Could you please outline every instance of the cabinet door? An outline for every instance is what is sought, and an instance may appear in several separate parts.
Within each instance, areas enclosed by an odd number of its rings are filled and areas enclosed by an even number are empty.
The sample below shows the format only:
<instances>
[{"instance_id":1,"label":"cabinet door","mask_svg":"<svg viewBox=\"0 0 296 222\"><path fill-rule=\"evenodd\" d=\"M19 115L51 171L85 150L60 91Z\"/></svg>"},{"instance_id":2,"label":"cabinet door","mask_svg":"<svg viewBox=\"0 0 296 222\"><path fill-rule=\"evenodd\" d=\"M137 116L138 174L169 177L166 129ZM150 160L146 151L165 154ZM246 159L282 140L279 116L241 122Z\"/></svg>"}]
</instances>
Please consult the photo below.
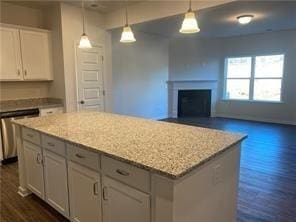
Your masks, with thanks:
<instances>
[{"instance_id":1,"label":"cabinet door","mask_svg":"<svg viewBox=\"0 0 296 222\"><path fill-rule=\"evenodd\" d=\"M22 74L21 53L20 46L19 31L16 29L12 28L0 27L0 80L21 80L22 78Z\"/></svg>"},{"instance_id":2,"label":"cabinet door","mask_svg":"<svg viewBox=\"0 0 296 222\"><path fill-rule=\"evenodd\" d=\"M103 177L103 221L106 222L140 222L138 221L145 222L150 222L150 200L149 195L116 181L111 179L107 177Z\"/></svg>"},{"instance_id":3,"label":"cabinet door","mask_svg":"<svg viewBox=\"0 0 296 222\"><path fill-rule=\"evenodd\" d=\"M102 222L101 205L101 196L100 175L96 172L82 166L69 161L68 164L68 176L69 184L70 212L71 220L77 222Z\"/></svg>"},{"instance_id":4,"label":"cabinet door","mask_svg":"<svg viewBox=\"0 0 296 222\"><path fill-rule=\"evenodd\" d=\"M24 80L52 80L52 66L50 34L45 32L41 32L24 30L20 30L21 48L22 58L23 64Z\"/></svg>"},{"instance_id":5,"label":"cabinet door","mask_svg":"<svg viewBox=\"0 0 296 222\"><path fill-rule=\"evenodd\" d=\"M45 198L48 203L67 218L69 216L68 199L68 189L67 174L66 159L49 151L44 150L43 154L44 158L44 165L45 187Z\"/></svg>"},{"instance_id":6,"label":"cabinet door","mask_svg":"<svg viewBox=\"0 0 296 222\"><path fill-rule=\"evenodd\" d=\"M24 141L23 145L24 147L24 157L25 161L26 175L27 185L30 190L41 198L44 199L44 180L42 160L41 148L28 142Z\"/></svg>"}]
</instances>

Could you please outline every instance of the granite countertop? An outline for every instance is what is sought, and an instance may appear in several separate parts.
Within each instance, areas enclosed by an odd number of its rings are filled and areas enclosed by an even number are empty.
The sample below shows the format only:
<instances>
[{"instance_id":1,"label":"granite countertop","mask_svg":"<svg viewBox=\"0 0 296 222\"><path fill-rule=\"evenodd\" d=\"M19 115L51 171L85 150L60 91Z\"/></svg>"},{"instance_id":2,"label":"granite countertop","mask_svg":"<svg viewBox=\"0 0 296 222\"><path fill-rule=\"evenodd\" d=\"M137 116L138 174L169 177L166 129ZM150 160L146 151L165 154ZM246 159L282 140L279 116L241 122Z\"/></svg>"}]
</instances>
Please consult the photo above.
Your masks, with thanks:
<instances>
[{"instance_id":1,"label":"granite countertop","mask_svg":"<svg viewBox=\"0 0 296 222\"><path fill-rule=\"evenodd\" d=\"M14 111L31 109L38 108L48 108L59 107L63 106L62 100L61 99L51 98L34 98L30 99L10 100L0 101L0 112L7 112Z\"/></svg>"},{"instance_id":2,"label":"granite countertop","mask_svg":"<svg viewBox=\"0 0 296 222\"><path fill-rule=\"evenodd\" d=\"M19 120L13 121L15 123L73 143L109 156L165 176L172 179L176 179L186 174L195 168L201 165L246 138L246 135L237 134L211 129L157 121L143 119L113 114L96 112L77 112Z\"/></svg>"}]
</instances>

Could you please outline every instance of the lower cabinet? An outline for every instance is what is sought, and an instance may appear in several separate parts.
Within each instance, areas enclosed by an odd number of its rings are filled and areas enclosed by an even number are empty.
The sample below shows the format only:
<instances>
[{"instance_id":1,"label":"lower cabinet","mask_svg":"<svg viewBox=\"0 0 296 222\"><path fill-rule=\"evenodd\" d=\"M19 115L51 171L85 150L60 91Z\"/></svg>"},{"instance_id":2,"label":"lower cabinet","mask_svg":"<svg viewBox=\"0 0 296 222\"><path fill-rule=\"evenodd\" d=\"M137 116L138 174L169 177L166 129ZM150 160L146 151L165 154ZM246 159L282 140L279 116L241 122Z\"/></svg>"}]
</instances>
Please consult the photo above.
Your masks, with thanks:
<instances>
[{"instance_id":1,"label":"lower cabinet","mask_svg":"<svg viewBox=\"0 0 296 222\"><path fill-rule=\"evenodd\" d=\"M150 199L148 194L142 192L121 183L109 178L104 176L103 179L103 221L106 222L150 222Z\"/></svg>"},{"instance_id":2,"label":"lower cabinet","mask_svg":"<svg viewBox=\"0 0 296 222\"><path fill-rule=\"evenodd\" d=\"M44 163L45 188L45 199L49 204L66 217L69 217L68 191L67 172L67 166L65 158L44 149L43 153Z\"/></svg>"},{"instance_id":3,"label":"lower cabinet","mask_svg":"<svg viewBox=\"0 0 296 222\"><path fill-rule=\"evenodd\" d=\"M75 163L68 161L68 178L69 186L70 208L70 216L72 221L79 222L102 222L101 201L101 197L100 174L94 171ZM116 221L118 222L122 220Z\"/></svg>"},{"instance_id":4,"label":"lower cabinet","mask_svg":"<svg viewBox=\"0 0 296 222\"><path fill-rule=\"evenodd\" d=\"M41 198L44 199L45 195L44 194L44 182L43 167L42 152L40 147L33 144L29 142L24 141L23 145L24 149L24 157L25 161L26 175L27 185L30 190Z\"/></svg>"}]
</instances>

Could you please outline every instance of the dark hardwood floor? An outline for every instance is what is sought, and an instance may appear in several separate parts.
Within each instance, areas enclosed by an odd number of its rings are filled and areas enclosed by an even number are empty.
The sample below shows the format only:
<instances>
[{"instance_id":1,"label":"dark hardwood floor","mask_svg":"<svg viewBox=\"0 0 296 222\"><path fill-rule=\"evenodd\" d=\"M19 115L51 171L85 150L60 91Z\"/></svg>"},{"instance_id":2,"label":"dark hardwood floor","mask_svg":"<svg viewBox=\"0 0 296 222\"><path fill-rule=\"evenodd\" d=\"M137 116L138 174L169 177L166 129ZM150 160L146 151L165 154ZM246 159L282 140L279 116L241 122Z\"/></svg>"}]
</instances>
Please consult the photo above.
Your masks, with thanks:
<instances>
[{"instance_id":1,"label":"dark hardwood floor","mask_svg":"<svg viewBox=\"0 0 296 222\"><path fill-rule=\"evenodd\" d=\"M166 121L205 127L225 130L235 132L240 132L248 134L248 138L243 144L241 161L238 208L238 222L296 222L296 127L287 125L272 124L221 118L185 118L181 119L166 119ZM0 222L15 222L24 221L26 222L67 221L66 219L34 195L22 199L17 193L18 182L17 165L14 163L0 167L0 186L1 190L0 203Z\"/></svg>"},{"instance_id":2,"label":"dark hardwood floor","mask_svg":"<svg viewBox=\"0 0 296 222\"><path fill-rule=\"evenodd\" d=\"M18 178L17 163L11 163L0 167L0 186L1 190L0 203L0 222L57 222L68 221L56 211L47 204L34 195L31 195L25 198L23 198L17 194L18 186Z\"/></svg>"},{"instance_id":3,"label":"dark hardwood floor","mask_svg":"<svg viewBox=\"0 0 296 222\"><path fill-rule=\"evenodd\" d=\"M255 122L223 118L179 118L177 119L165 119L165 121L191 125L217 129L248 134L248 138L244 142L242 147L239 190L238 207L238 222L296 222L296 126Z\"/></svg>"}]
</instances>

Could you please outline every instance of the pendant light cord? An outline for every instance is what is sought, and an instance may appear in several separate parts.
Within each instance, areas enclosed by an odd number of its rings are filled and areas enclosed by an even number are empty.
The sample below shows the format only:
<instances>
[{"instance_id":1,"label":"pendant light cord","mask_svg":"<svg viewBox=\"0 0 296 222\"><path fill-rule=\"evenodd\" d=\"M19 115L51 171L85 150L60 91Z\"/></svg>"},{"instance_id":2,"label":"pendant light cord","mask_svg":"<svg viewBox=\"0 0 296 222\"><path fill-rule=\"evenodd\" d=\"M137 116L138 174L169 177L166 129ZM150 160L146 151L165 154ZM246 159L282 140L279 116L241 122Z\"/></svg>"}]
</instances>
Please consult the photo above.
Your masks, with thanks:
<instances>
[{"instance_id":1,"label":"pendant light cord","mask_svg":"<svg viewBox=\"0 0 296 222\"><path fill-rule=\"evenodd\" d=\"M83 34L85 34L85 13L84 4L84 0L81 1L82 10L82 14L83 28Z\"/></svg>"},{"instance_id":2,"label":"pendant light cord","mask_svg":"<svg viewBox=\"0 0 296 222\"><path fill-rule=\"evenodd\" d=\"M192 4L191 0L189 0L189 10L187 11L191 12L192 10Z\"/></svg>"},{"instance_id":3,"label":"pendant light cord","mask_svg":"<svg viewBox=\"0 0 296 222\"><path fill-rule=\"evenodd\" d=\"M127 5L127 1L125 1L125 10L126 24L124 25L128 26L128 12Z\"/></svg>"}]
</instances>

